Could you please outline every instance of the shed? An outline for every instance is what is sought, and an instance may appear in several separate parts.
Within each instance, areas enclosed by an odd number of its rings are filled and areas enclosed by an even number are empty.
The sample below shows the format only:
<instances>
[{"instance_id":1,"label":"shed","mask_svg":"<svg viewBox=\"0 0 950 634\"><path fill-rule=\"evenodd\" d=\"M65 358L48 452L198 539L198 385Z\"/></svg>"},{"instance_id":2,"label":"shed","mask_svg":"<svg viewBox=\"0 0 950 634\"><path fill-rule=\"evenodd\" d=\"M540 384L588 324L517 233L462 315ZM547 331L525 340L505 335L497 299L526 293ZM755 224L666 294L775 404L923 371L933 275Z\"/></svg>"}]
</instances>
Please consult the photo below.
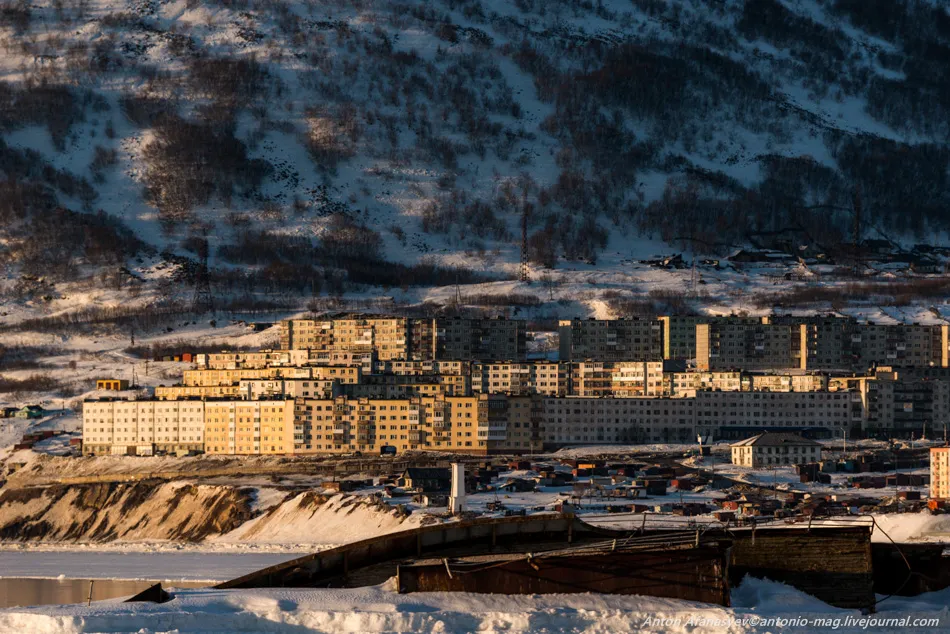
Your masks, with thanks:
<instances>
[{"instance_id":1,"label":"shed","mask_svg":"<svg viewBox=\"0 0 950 634\"><path fill-rule=\"evenodd\" d=\"M124 379L104 378L106 379L97 379L96 384L96 390L119 391L128 390L130 385L128 380Z\"/></svg>"}]
</instances>

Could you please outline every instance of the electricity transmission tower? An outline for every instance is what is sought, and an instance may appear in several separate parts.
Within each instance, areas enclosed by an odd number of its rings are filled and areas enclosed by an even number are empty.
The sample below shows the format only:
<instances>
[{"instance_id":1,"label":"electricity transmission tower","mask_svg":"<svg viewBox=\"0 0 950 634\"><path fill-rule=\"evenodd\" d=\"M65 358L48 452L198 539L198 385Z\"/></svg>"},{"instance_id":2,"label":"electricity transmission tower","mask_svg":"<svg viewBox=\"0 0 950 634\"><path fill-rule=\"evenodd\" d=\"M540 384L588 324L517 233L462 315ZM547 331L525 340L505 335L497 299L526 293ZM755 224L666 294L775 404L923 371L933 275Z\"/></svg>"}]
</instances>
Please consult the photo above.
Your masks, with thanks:
<instances>
[{"instance_id":1,"label":"electricity transmission tower","mask_svg":"<svg viewBox=\"0 0 950 634\"><path fill-rule=\"evenodd\" d=\"M210 279L208 263L209 257L209 249L207 237L203 236L200 240L198 246L198 251L199 263L195 278L195 289L192 307L193 312L201 314L209 312L214 312L214 301L210 286Z\"/></svg>"},{"instance_id":2,"label":"electricity transmission tower","mask_svg":"<svg viewBox=\"0 0 950 634\"><path fill-rule=\"evenodd\" d=\"M530 204L524 203L522 213L522 223L521 255L520 274L519 279L523 282L529 282L528 267L528 219L531 208Z\"/></svg>"}]
</instances>

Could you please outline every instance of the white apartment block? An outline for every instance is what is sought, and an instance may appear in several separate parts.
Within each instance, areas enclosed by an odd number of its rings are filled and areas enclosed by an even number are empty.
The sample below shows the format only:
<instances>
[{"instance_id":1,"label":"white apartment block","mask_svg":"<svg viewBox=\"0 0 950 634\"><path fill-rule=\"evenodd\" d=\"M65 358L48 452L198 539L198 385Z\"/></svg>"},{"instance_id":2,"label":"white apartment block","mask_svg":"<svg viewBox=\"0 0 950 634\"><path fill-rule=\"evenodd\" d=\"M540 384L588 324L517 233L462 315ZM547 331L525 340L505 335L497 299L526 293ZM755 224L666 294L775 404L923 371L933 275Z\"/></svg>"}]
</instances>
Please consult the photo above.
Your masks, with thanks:
<instances>
[{"instance_id":1,"label":"white apartment block","mask_svg":"<svg viewBox=\"0 0 950 634\"><path fill-rule=\"evenodd\" d=\"M860 394L855 392L699 392L693 397L674 398L658 397L624 398L604 397L600 398L571 396L563 398L544 397L541 404L542 412L539 423L545 447L578 444L691 443L699 435L714 438L744 438L759 432L794 432L819 429L826 437L841 438L854 425L860 426L863 416Z\"/></svg>"},{"instance_id":2,"label":"white apartment block","mask_svg":"<svg viewBox=\"0 0 950 634\"><path fill-rule=\"evenodd\" d=\"M696 409L696 429L698 434L715 438L742 438L748 436L750 431L786 431L790 432L813 428L827 429L832 437L841 438L853 426L861 426L864 419L860 393L854 392L698 392L695 397Z\"/></svg>"},{"instance_id":3,"label":"white apartment block","mask_svg":"<svg viewBox=\"0 0 950 634\"><path fill-rule=\"evenodd\" d=\"M125 454L151 455L156 451L178 452L187 451L204 451L204 401L180 400L167 401L161 400L92 400L83 402L83 453L87 455Z\"/></svg>"}]
</instances>

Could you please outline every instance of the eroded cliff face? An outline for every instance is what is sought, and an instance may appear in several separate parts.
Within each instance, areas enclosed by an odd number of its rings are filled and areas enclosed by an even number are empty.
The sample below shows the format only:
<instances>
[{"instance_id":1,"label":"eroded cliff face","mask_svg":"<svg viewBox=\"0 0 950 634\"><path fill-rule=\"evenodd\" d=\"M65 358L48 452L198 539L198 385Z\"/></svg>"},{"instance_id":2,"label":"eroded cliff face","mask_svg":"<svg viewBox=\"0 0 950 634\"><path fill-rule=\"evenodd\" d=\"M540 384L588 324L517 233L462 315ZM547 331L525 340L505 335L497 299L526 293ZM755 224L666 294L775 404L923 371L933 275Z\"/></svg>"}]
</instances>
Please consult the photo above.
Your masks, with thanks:
<instances>
[{"instance_id":1,"label":"eroded cliff face","mask_svg":"<svg viewBox=\"0 0 950 634\"><path fill-rule=\"evenodd\" d=\"M254 489L183 483L137 482L24 488L20 489L0 489L0 541L96 542L150 540L198 541L233 530L253 516Z\"/></svg>"},{"instance_id":2,"label":"eroded cliff face","mask_svg":"<svg viewBox=\"0 0 950 634\"><path fill-rule=\"evenodd\" d=\"M328 496L312 489L215 484L211 485L177 482L142 481L133 483L106 483L16 488L0 488L0 542L40 544L44 543L179 542L218 544L226 547L247 544L303 549L327 547L413 527L419 524L421 518L368 496L339 494Z\"/></svg>"}]
</instances>

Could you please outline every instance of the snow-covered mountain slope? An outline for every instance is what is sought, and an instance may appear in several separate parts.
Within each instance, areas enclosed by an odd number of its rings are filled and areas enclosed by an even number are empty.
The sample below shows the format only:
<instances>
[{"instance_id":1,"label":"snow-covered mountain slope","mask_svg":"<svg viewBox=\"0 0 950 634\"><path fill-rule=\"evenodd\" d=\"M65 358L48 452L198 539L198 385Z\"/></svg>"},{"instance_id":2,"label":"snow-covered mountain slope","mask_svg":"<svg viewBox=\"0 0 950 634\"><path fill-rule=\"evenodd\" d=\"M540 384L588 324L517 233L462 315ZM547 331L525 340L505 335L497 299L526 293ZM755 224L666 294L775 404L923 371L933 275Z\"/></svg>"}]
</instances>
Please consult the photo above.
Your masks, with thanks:
<instances>
[{"instance_id":1,"label":"snow-covered mountain slope","mask_svg":"<svg viewBox=\"0 0 950 634\"><path fill-rule=\"evenodd\" d=\"M585 0L348 0L289 2L278 0L15 0L0 7L3 76L0 85L1 257L6 269L5 290L12 301L59 307L63 281L87 280L87 287L69 289L71 303L165 300L190 291L207 240L215 292L232 300L348 293L360 288L441 287L517 277L523 216L527 216L531 268L582 269L582 275L619 271L621 263L673 247L719 255L740 244L809 246L830 253L851 239L856 205L862 234L929 238L948 227L950 13L935 0ZM109 299L89 288L114 290Z\"/></svg>"}]
</instances>

